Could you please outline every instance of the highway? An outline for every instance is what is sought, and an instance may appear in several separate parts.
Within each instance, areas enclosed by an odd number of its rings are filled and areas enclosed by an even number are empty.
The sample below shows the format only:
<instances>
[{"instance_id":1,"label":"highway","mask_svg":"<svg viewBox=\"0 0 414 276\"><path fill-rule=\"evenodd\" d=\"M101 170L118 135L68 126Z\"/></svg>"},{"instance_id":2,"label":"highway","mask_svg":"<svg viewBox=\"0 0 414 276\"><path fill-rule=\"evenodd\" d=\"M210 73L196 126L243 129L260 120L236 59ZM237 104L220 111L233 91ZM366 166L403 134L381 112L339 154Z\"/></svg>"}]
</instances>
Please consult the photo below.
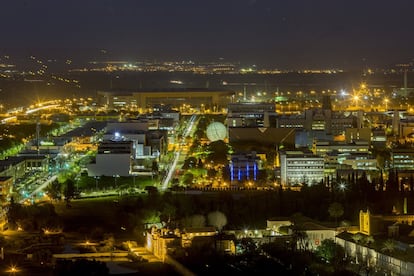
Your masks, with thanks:
<instances>
[{"instance_id":1,"label":"highway","mask_svg":"<svg viewBox=\"0 0 414 276\"><path fill-rule=\"evenodd\" d=\"M160 189L164 191L167 189L170 182L176 169L179 160L183 150L182 146L186 144L186 138L190 135L196 121L197 117L197 115L192 115L188 122L188 123L184 132L184 134L182 137L182 141L180 141L180 145L179 149L175 152L174 157L172 164L168 167L168 172L166 176L162 181Z\"/></svg>"}]
</instances>

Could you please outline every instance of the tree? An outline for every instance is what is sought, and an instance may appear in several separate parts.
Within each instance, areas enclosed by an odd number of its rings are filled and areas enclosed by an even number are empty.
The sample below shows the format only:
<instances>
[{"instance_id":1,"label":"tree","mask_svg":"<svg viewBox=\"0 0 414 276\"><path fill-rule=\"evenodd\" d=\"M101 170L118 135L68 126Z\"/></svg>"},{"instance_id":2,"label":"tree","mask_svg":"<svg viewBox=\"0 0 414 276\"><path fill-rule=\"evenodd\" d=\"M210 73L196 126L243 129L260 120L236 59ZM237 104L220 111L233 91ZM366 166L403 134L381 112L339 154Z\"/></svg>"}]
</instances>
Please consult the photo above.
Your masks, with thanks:
<instances>
[{"instance_id":1,"label":"tree","mask_svg":"<svg viewBox=\"0 0 414 276\"><path fill-rule=\"evenodd\" d=\"M154 174L158 174L159 170L159 166L157 162L157 161L154 160L152 163L152 173Z\"/></svg>"},{"instance_id":2,"label":"tree","mask_svg":"<svg viewBox=\"0 0 414 276\"><path fill-rule=\"evenodd\" d=\"M245 238L242 238L239 243L240 248L244 254L252 254L256 253L257 249L257 247L253 239L249 237Z\"/></svg>"},{"instance_id":3,"label":"tree","mask_svg":"<svg viewBox=\"0 0 414 276\"><path fill-rule=\"evenodd\" d=\"M352 238L354 241L354 242L358 244L363 238L363 236L359 233L355 234L352 236Z\"/></svg>"},{"instance_id":4,"label":"tree","mask_svg":"<svg viewBox=\"0 0 414 276\"><path fill-rule=\"evenodd\" d=\"M337 203L339 202L335 202L331 204L330 205L328 209L329 215L335 219L335 227L337 224L337 219L343 215L344 213L344 209L342 205L343 204Z\"/></svg>"},{"instance_id":5,"label":"tree","mask_svg":"<svg viewBox=\"0 0 414 276\"><path fill-rule=\"evenodd\" d=\"M208 221L208 224L215 227L220 231L227 223L227 218L225 214L219 211L213 211L215 212L210 212L207 217Z\"/></svg>"},{"instance_id":6,"label":"tree","mask_svg":"<svg viewBox=\"0 0 414 276\"><path fill-rule=\"evenodd\" d=\"M16 229L17 229L17 224L20 219L22 219L23 215L23 209L21 204L17 203L14 201L14 197L11 197L10 203L7 210L7 219L9 228L13 230Z\"/></svg>"},{"instance_id":7,"label":"tree","mask_svg":"<svg viewBox=\"0 0 414 276\"><path fill-rule=\"evenodd\" d=\"M370 235L370 236L365 237L364 241L366 245L370 245L374 243L375 241L374 237Z\"/></svg>"},{"instance_id":8,"label":"tree","mask_svg":"<svg viewBox=\"0 0 414 276\"><path fill-rule=\"evenodd\" d=\"M383 244L383 246L382 251L385 252L391 253L392 252L395 250L396 244L394 240L393 239L390 239L386 240Z\"/></svg>"},{"instance_id":9,"label":"tree","mask_svg":"<svg viewBox=\"0 0 414 276\"><path fill-rule=\"evenodd\" d=\"M115 242L115 240L113 234L109 234L111 233L107 234L104 234L103 246L101 249L103 251L113 251L114 246Z\"/></svg>"},{"instance_id":10,"label":"tree","mask_svg":"<svg viewBox=\"0 0 414 276\"><path fill-rule=\"evenodd\" d=\"M170 223L172 218L175 216L176 212L176 207L173 205L169 203L165 203L162 211L162 215L164 220L167 220L167 223Z\"/></svg>"},{"instance_id":11,"label":"tree","mask_svg":"<svg viewBox=\"0 0 414 276\"><path fill-rule=\"evenodd\" d=\"M194 176L191 172L187 172L183 175L182 180L182 181L185 185L189 186L193 183L194 177Z\"/></svg>"},{"instance_id":12,"label":"tree","mask_svg":"<svg viewBox=\"0 0 414 276\"><path fill-rule=\"evenodd\" d=\"M69 205L70 200L74 198L75 194L75 188L74 181L70 179L67 179L64 183L65 187L64 192L65 200Z\"/></svg>"},{"instance_id":13,"label":"tree","mask_svg":"<svg viewBox=\"0 0 414 276\"><path fill-rule=\"evenodd\" d=\"M191 157L187 158L184 162L183 167L182 165L182 169L186 169L195 168L197 165L197 159L194 157Z\"/></svg>"},{"instance_id":14,"label":"tree","mask_svg":"<svg viewBox=\"0 0 414 276\"><path fill-rule=\"evenodd\" d=\"M292 243L291 245L293 250L299 249L301 251L306 251L308 247L308 236L306 232L301 228L297 225L292 225L291 227L292 233L291 237L292 239Z\"/></svg>"},{"instance_id":15,"label":"tree","mask_svg":"<svg viewBox=\"0 0 414 276\"><path fill-rule=\"evenodd\" d=\"M50 197L51 200L60 200L62 195L62 185L56 180L55 180L48 185L45 190L46 194Z\"/></svg>"},{"instance_id":16,"label":"tree","mask_svg":"<svg viewBox=\"0 0 414 276\"><path fill-rule=\"evenodd\" d=\"M144 224L151 224L160 223L160 212L156 210L144 210L143 214L142 221Z\"/></svg>"},{"instance_id":17,"label":"tree","mask_svg":"<svg viewBox=\"0 0 414 276\"><path fill-rule=\"evenodd\" d=\"M333 239L326 239L321 242L321 244L316 249L315 254L322 259L330 263L335 263L339 261L344 255L344 249L339 245L335 243Z\"/></svg>"},{"instance_id":18,"label":"tree","mask_svg":"<svg viewBox=\"0 0 414 276\"><path fill-rule=\"evenodd\" d=\"M213 162L214 164L227 165L228 163L227 155L228 151L228 146L224 141L220 140L219 141L211 142L209 146L209 149L210 153L207 158L208 163L209 162Z\"/></svg>"}]
</instances>

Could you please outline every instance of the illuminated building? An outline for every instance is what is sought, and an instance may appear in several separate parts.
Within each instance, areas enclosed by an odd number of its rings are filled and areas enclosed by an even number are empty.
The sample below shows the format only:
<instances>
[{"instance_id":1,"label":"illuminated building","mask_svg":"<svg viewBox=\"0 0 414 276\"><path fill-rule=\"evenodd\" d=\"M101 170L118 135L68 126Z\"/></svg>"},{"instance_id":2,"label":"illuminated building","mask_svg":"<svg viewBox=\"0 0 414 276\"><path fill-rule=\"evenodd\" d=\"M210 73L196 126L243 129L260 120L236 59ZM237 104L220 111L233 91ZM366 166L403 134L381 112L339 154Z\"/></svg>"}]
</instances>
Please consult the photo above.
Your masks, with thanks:
<instances>
[{"instance_id":1,"label":"illuminated building","mask_svg":"<svg viewBox=\"0 0 414 276\"><path fill-rule=\"evenodd\" d=\"M88 165L88 172L89 176L114 175L126 176L131 175L152 175L149 161L158 160L159 156L167 152L167 131L155 130L149 130L151 123L147 121L129 121L127 122L112 122L107 124L106 132L103 136L103 140L98 147L98 153L96 157L96 163ZM117 164L111 167L111 156L115 159L119 161L112 164Z\"/></svg>"},{"instance_id":2,"label":"illuminated building","mask_svg":"<svg viewBox=\"0 0 414 276\"><path fill-rule=\"evenodd\" d=\"M329 96L324 96L322 100L322 107L320 108L307 109L301 114L285 115L277 116L276 127L285 128L299 128L309 132L321 131L328 135L332 135L334 136L343 134L346 129L351 128L362 128L363 114L360 110L354 113L347 113L335 111L332 110L331 102Z\"/></svg>"},{"instance_id":3,"label":"illuminated building","mask_svg":"<svg viewBox=\"0 0 414 276\"><path fill-rule=\"evenodd\" d=\"M271 103L258 103L246 102L244 103L232 103L228 104L227 124L230 128L235 127L275 127L275 119L276 115L275 108L275 104Z\"/></svg>"},{"instance_id":4,"label":"illuminated building","mask_svg":"<svg viewBox=\"0 0 414 276\"><path fill-rule=\"evenodd\" d=\"M156 121L146 120L136 120L138 121L118 122L107 123L106 132L103 136L103 140L128 140L133 141L133 147L135 152L134 159L153 158L158 158L159 155L166 153L167 147L167 132L162 130L152 130L149 128L156 129L159 127L153 127Z\"/></svg>"},{"instance_id":5,"label":"illuminated building","mask_svg":"<svg viewBox=\"0 0 414 276\"><path fill-rule=\"evenodd\" d=\"M229 165L230 167L230 181L243 181L247 180L248 181L250 180L257 181L259 163L260 159L254 152L247 154L236 154L231 156L231 160Z\"/></svg>"},{"instance_id":6,"label":"illuminated building","mask_svg":"<svg viewBox=\"0 0 414 276\"><path fill-rule=\"evenodd\" d=\"M46 172L49 166L48 159L45 155L41 155L33 154L34 155L9 157L4 160L0 160L0 175L5 177L9 176L13 177L14 182L15 181L20 178L24 177L25 174L30 171L41 171Z\"/></svg>"},{"instance_id":7,"label":"illuminated building","mask_svg":"<svg viewBox=\"0 0 414 276\"><path fill-rule=\"evenodd\" d=\"M335 238L336 243L345 248L345 256L352 259L357 263L364 264L372 271L374 270L387 275L411 275L414 270L414 256L412 232L413 231L414 215L407 214L393 215L374 215L368 210L365 212L361 210L359 216L359 235L367 240L372 242L357 242L352 234L345 232L338 234ZM391 241L392 249L387 248L386 243Z\"/></svg>"},{"instance_id":8,"label":"illuminated building","mask_svg":"<svg viewBox=\"0 0 414 276\"><path fill-rule=\"evenodd\" d=\"M214 112L218 111L227 106L227 104L231 102L235 93L233 91L223 90L213 90L196 88L192 89L188 88L178 89L171 88L172 89L125 91L98 91L98 101L109 108L124 108L134 106L144 109L159 105L169 105L172 107L177 109L184 105L189 105L193 107L200 107L203 105L210 108Z\"/></svg>"},{"instance_id":9,"label":"illuminated building","mask_svg":"<svg viewBox=\"0 0 414 276\"><path fill-rule=\"evenodd\" d=\"M88 164L88 176L129 176L130 174L132 163L131 164L132 156L135 155L132 141L104 141L99 144L95 163Z\"/></svg>"},{"instance_id":10,"label":"illuminated building","mask_svg":"<svg viewBox=\"0 0 414 276\"><path fill-rule=\"evenodd\" d=\"M351 153L347 152L349 153L344 153L338 154L337 160L339 164L341 164L348 165L352 167L352 169L357 170L357 169L365 171L365 172L370 171L377 171L378 169L377 159L369 153Z\"/></svg>"},{"instance_id":11,"label":"illuminated building","mask_svg":"<svg viewBox=\"0 0 414 276\"><path fill-rule=\"evenodd\" d=\"M327 153L329 152L336 151L340 153L349 152L369 152L369 147L370 149L369 142L367 141L355 141L351 143L342 142L328 141L323 141L317 140L315 139L313 143L312 150L314 154L323 156Z\"/></svg>"},{"instance_id":12,"label":"illuminated building","mask_svg":"<svg viewBox=\"0 0 414 276\"><path fill-rule=\"evenodd\" d=\"M287 186L303 184L304 185L311 185L314 183L318 183L324 179L324 158L313 154L308 152L298 151L280 151L280 160L281 182L282 186L289 185Z\"/></svg>"},{"instance_id":13,"label":"illuminated building","mask_svg":"<svg viewBox=\"0 0 414 276\"><path fill-rule=\"evenodd\" d=\"M391 149L391 164L393 168L401 170L413 170L414 168L414 149L409 147L400 147L396 148Z\"/></svg>"}]
</instances>

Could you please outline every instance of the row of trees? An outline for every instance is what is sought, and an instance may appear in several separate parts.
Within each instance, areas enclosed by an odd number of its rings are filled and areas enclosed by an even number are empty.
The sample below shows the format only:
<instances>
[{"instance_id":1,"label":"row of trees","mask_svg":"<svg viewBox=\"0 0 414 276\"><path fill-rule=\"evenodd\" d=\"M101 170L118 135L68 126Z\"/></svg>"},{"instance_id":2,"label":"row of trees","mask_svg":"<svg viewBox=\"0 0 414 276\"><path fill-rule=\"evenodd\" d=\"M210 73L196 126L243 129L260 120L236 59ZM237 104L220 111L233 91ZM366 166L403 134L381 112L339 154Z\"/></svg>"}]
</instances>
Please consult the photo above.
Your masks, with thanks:
<instances>
[{"instance_id":1,"label":"row of trees","mask_svg":"<svg viewBox=\"0 0 414 276\"><path fill-rule=\"evenodd\" d=\"M65 179L64 182L59 182L59 180L56 180L52 182L46 187L45 191L46 193L52 201L58 201L62 199L63 199L69 204L70 200L72 200L77 194L77 192L75 186L75 182L73 179L69 178L70 179Z\"/></svg>"},{"instance_id":2,"label":"row of trees","mask_svg":"<svg viewBox=\"0 0 414 276\"><path fill-rule=\"evenodd\" d=\"M7 210L7 215L8 225L10 229L15 230L19 227L25 230L30 231L39 231L45 228L56 228L61 227L61 223L58 217L52 204L46 204L24 205L15 202L13 196Z\"/></svg>"}]
</instances>

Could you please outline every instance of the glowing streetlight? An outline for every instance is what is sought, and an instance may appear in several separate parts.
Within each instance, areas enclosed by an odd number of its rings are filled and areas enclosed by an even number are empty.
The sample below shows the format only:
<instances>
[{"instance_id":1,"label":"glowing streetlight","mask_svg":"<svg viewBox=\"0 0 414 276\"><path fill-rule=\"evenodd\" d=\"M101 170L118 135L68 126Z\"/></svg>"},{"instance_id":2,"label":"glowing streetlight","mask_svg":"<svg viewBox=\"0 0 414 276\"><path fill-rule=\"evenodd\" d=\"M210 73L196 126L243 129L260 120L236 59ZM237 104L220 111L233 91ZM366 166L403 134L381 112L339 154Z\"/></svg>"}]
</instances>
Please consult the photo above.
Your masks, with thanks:
<instances>
[{"instance_id":1,"label":"glowing streetlight","mask_svg":"<svg viewBox=\"0 0 414 276\"><path fill-rule=\"evenodd\" d=\"M13 275L16 273L20 272L20 270L16 267L18 266L12 265L11 265L7 271L5 271Z\"/></svg>"},{"instance_id":2,"label":"glowing streetlight","mask_svg":"<svg viewBox=\"0 0 414 276\"><path fill-rule=\"evenodd\" d=\"M356 107L358 106L358 102L360 99L358 95L354 95L352 98L354 102Z\"/></svg>"},{"instance_id":3,"label":"glowing streetlight","mask_svg":"<svg viewBox=\"0 0 414 276\"><path fill-rule=\"evenodd\" d=\"M385 107L386 112L388 109L388 105L389 99L387 98L384 99Z\"/></svg>"}]
</instances>

